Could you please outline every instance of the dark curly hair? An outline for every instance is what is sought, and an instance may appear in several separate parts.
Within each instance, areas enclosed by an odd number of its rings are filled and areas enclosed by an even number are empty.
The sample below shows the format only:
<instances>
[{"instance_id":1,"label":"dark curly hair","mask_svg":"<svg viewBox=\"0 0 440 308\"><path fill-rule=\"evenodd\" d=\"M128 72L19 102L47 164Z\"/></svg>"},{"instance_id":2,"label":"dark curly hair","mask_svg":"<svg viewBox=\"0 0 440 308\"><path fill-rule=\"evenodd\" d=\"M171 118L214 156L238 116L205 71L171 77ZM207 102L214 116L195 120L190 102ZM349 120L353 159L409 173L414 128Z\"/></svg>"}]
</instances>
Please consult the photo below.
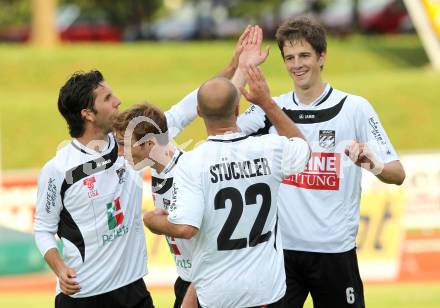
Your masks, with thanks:
<instances>
[{"instance_id":1,"label":"dark curly hair","mask_svg":"<svg viewBox=\"0 0 440 308\"><path fill-rule=\"evenodd\" d=\"M96 112L94 103L96 96L94 91L104 79L100 71L96 70L91 71L86 73L82 72L75 72L60 89L58 100L58 109L68 124L70 136L76 138L81 137L84 133L84 120L81 114L81 110L88 109Z\"/></svg>"}]
</instances>

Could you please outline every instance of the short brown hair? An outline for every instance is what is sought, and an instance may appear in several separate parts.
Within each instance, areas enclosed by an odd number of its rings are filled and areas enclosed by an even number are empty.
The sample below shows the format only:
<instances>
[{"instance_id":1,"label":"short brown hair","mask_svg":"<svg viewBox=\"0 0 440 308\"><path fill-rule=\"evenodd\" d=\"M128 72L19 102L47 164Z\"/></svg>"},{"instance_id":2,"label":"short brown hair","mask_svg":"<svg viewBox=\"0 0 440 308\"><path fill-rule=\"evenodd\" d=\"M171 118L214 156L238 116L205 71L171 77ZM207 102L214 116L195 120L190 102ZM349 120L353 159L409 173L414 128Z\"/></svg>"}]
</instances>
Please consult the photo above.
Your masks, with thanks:
<instances>
[{"instance_id":1,"label":"short brown hair","mask_svg":"<svg viewBox=\"0 0 440 308\"><path fill-rule=\"evenodd\" d=\"M160 143L168 143L168 128L165 114L160 109L149 103L145 102L145 103L135 105L117 115L113 120L113 130L118 134L124 134L130 122L138 117L145 117L149 119L148 121L142 121L135 126L133 134L137 142L148 133L164 137L158 139Z\"/></svg>"},{"instance_id":2,"label":"short brown hair","mask_svg":"<svg viewBox=\"0 0 440 308\"><path fill-rule=\"evenodd\" d=\"M276 39L280 50L283 57L284 58L283 48L286 41L297 41L302 39L306 40L319 55L327 50L326 32L324 27L320 23L313 19L306 17L299 17L287 21L280 25L277 30L276 35Z\"/></svg>"}]
</instances>

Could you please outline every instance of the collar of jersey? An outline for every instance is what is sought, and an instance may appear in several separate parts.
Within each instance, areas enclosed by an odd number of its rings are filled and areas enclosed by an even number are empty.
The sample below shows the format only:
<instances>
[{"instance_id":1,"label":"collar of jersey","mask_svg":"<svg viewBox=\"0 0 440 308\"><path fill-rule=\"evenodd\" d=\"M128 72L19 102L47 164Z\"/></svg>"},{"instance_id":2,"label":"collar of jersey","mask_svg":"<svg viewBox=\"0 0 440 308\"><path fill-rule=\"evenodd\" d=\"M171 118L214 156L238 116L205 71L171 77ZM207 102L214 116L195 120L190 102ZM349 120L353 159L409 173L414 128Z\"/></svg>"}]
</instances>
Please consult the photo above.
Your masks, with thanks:
<instances>
[{"instance_id":1,"label":"collar of jersey","mask_svg":"<svg viewBox=\"0 0 440 308\"><path fill-rule=\"evenodd\" d=\"M101 156L109 152L114 146L114 139L110 136L113 136L110 134L106 136L108 140L106 149L104 151L100 152L94 151L96 150L91 149L80 143L77 139L73 139L72 141L72 145L78 150L85 154L93 155L97 156Z\"/></svg>"},{"instance_id":2,"label":"collar of jersey","mask_svg":"<svg viewBox=\"0 0 440 308\"><path fill-rule=\"evenodd\" d=\"M159 175L164 174L166 174L173 169L173 168L177 163L178 160L183 153L180 149L176 148L176 150L172 158L168 163L163 170Z\"/></svg>"},{"instance_id":3,"label":"collar of jersey","mask_svg":"<svg viewBox=\"0 0 440 308\"><path fill-rule=\"evenodd\" d=\"M247 137L243 132L236 132L234 133L230 133L219 135L210 136L208 137L208 141L233 141L236 139L241 139Z\"/></svg>"},{"instance_id":4,"label":"collar of jersey","mask_svg":"<svg viewBox=\"0 0 440 308\"><path fill-rule=\"evenodd\" d=\"M325 101L328 97L328 93L329 95L332 90L332 87L327 83L326 82L324 89L324 90L320 96L312 102L309 104L304 104L300 102L295 92L293 92L293 102L300 107L304 108L308 108L314 106L318 106L325 102Z\"/></svg>"}]
</instances>

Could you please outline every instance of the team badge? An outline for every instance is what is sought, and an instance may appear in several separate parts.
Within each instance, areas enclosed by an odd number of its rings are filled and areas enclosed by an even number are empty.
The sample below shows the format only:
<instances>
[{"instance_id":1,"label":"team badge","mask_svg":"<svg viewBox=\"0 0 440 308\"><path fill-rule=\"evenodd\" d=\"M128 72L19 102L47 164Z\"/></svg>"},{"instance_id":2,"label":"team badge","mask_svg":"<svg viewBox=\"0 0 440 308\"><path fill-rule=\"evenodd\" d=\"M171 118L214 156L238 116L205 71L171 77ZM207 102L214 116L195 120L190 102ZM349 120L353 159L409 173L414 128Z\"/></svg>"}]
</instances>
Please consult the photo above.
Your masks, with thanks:
<instances>
[{"instance_id":1,"label":"team badge","mask_svg":"<svg viewBox=\"0 0 440 308\"><path fill-rule=\"evenodd\" d=\"M335 131L333 130L320 130L319 133L319 144L322 148L329 149L334 148L335 146Z\"/></svg>"},{"instance_id":2,"label":"team badge","mask_svg":"<svg viewBox=\"0 0 440 308\"><path fill-rule=\"evenodd\" d=\"M121 184L125 182L125 178L124 175L126 171L124 167L122 167L118 169L117 168L116 173L119 179L119 184Z\"/></svg>"}]
</instances>

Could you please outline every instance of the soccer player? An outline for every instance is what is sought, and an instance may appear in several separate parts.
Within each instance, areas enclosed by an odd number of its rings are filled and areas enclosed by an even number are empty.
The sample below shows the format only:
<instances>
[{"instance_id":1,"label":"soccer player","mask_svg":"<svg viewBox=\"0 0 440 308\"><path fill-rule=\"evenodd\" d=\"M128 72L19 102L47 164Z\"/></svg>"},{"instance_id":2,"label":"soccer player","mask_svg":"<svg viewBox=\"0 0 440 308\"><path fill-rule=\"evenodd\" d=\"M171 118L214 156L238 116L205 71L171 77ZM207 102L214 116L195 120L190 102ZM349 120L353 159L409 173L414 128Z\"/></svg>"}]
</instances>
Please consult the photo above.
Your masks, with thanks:
<instances>
[{"instance_id":1,"label":"soccer player","mask_svg":"<svg viewBox=\"0 0 440 308\"><path fill-rule=\"evenodd\" d=\"M141 210L143 174L128 167L126 160L118 155L118 147L111 132L112 118L117 112L121 101L115 96L99 71L91 71L87 73L75 73L60 90L58 108L68 124L70 135L74 138L71 143L57 152L56 156L45 165L39 177L35 224L34 228L36 243L46 261L57 276L55 307L154 307L143 278L147 273L147 255ZM167 118L175 133L181 130L195 118L196 90L167 112ZM63 258L60 257L54 236L56 232L63 243Z\"/></svg>"},{"instance_id":2,"label":"soccer player","mask_svg":"<svg viewBox=\"0 0 440 308\"><path fill-rule=\"evenodd\" d=\"M267 85L259 69L253 66L248 72L250 92L244 91L246 98L258 103L284 137L270 135L259 137L249 137L240 132L236 122L239 111L238 103L240 95L236 87L227 79L215 78L204 83L198 91L198 113L203 119L209 136L206 142L195 149L182 155L175 170L171 204L167 211L155 211L144 216L144 220L153 231L171 236L193 239L191 279L202 307L216 308L268 306L266 307L280 307L279 301L285 293L285 278L280 238L277 232L277 211L276 202L278 187L284 177L302 171L309 157L309 149L295 125L271 99Z\"/></svg>"},{"instance_id":3,"label":"soccer player","mask_svg":"<svg viewBox=\"0 0 440 308\"><path fill-rule=\"evenodd\" d=\"M155 207L162 210L168 210L172 196L173 173L182 153L173 143L168 140L168 133L167 118L165 114L153 105L146 103L135 105L119 114L114 120L113 127L120 151L120 155L124 155L131 164L137 168L141 168L148 164L151 166L153 199ZM180 308L187 289L191 281L190 274L192 263L191 255L192 245L192 241L179 238L169 237L165 237L173 255L176 265L178 277L174 284L174 288L176 299L174 305L175 308ZM131 123L135 123L138 119L140 121L134 127L130 130Z\"/></svg>"},{"instance_id":4,"label":"soccer player","mask_svg":"<svg viewBox=\"0 0 440 308\"><path fill-rule=\"evenodd\" d=\"M280 187L278 196L280 229L284 250L287 288L284 307L293 308L302 307L307 295L311 293L315 307L364 307L363 285L359 274L355 244L355 240L359 224L359 208L361 192L361 167L371 172L384 183L401 185L404 180L405 173L397 155L374 109L366 99L333 88L330 84L323 82L321 74L327 58L327 45L325 31L321 25L308 18L298 18L286 22L278 28L276 38L287 70L294 83L294 90L275 98L276 103L298 126L305 136L312 149L311 157L304 172L286 177ZM259 106L253 105L238 120L238 125L245 134L261 134L276 133L276 127Z\"/></svg>"}]
</instances>

